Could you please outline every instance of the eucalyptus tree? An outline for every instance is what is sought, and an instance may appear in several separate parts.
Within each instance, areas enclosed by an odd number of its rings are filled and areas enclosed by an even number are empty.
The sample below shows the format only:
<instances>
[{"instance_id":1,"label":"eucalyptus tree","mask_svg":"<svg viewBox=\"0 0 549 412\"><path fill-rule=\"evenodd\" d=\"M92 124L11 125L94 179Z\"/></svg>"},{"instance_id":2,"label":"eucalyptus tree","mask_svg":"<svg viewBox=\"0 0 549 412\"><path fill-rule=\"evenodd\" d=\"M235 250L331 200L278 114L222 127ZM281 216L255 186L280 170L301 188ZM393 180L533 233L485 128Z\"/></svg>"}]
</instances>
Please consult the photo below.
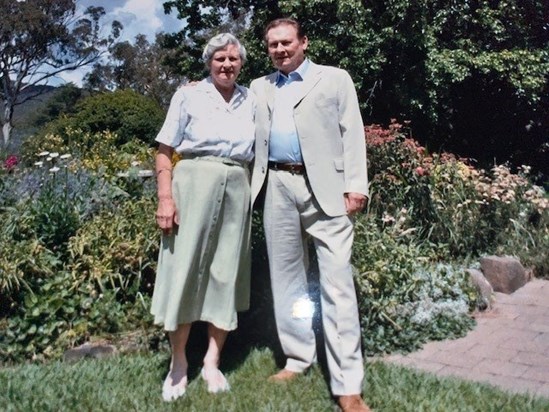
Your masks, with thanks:
<instances>
[{"instance_id":1,"label":"eucalyptus tree","mask_svg":"<svg viewBox=\"0 0 549 412\"><path fill-rule=\"evenodd\" d=\"M153 43L149 42L144 34L140 34L136 36L133 43L128 41L115 43L109 49L109 59L95 63L92 71L84 78L86 88L93 90L101 90L130 89L153 99L162 106L167 108L172 95L178 87L186 82L187 77L180 74L167 63L175 52L163 46L165 35L159 32Z\"/></svg>"},{"instance_id":2,"label":"eucalyptus tree","mask_svg":"<svg viewBox=\"0 0 549 412\"><path fill-rule=\"evenodd\" d=\"M19 105L43 92L44 88L34 88L33 86L46 84L61 73L77 69L90 64L97 60L108 45L118 37L122 28L121 23L113 21L110 34L104 38L101 33L101 19L106 12L100 7L89 7L82 16L76 16L76 0L0 0L0 7L2 14L0 21L0 94L3 102L2 121L3 144L6 148L9 144L12 129L14 108Z\"/></svg>"}]
</instances>

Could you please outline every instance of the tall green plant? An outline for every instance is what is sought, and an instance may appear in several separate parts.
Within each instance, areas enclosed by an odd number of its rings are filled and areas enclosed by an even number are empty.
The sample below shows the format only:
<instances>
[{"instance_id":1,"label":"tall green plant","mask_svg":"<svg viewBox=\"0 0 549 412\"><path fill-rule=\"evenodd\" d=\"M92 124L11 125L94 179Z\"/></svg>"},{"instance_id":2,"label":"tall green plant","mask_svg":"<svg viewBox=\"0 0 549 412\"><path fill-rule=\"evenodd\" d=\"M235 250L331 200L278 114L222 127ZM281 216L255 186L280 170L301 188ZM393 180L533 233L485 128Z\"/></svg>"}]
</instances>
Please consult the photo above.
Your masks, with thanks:
<instances>
[{"instance_id":1,"label":"tall green plant","mask_svg":"<svg viewBox=\"0 0 549 412\"><path fill-rule=\"evenodd\" d=\"M369 354L398 351L409 351L415 349L428 340L460 336L472 326L473 322L468 314L476 302L476 294L470 286L466 272L457 266L436 263L436 250L424 248L415 235L416 228L409 226L411 222L405 212L398 215L395 222L388 223L380 229L373 216L360 215L355 224L355 241L353 251L353 263L357 271L355 278L357 288L361 326L365 351Z\"/></svg>"}]
</instances>

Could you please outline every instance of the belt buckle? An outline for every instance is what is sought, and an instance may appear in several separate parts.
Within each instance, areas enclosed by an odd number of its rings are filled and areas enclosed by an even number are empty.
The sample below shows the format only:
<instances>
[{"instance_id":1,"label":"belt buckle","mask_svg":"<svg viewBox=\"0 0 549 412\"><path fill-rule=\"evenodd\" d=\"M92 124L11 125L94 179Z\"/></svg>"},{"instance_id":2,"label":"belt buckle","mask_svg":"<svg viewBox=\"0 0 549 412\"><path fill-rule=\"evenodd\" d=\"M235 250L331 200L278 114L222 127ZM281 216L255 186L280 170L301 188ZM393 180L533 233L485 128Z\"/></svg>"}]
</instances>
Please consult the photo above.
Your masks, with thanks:
<instances>
[{"instance_id":1,"label":"belt buckle","mask_svg":"<svg viewBox=\"0 0 549 412\"><path fill-rule=\"evenodd\" d=\"M299 174L300 174L298 166L299 165L291 164L289 166L289 171L292 175Z\"/></svg>"}]
</instances>

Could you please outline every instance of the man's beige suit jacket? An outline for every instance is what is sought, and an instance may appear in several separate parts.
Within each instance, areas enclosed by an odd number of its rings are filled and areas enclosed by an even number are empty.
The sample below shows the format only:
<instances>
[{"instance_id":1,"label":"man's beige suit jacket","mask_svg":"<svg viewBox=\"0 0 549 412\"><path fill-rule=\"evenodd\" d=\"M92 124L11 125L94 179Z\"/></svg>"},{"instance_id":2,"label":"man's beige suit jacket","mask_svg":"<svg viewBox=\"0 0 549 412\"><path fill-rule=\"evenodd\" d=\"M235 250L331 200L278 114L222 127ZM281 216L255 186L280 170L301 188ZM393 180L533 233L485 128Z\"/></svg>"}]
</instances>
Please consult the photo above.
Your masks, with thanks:
<instances>
[{"instance_id":1,"label":"man's beige suit jacket","mask_svg":"<svg viewBox=\"0 0 549 412\"><path fill-rule=\"evenodd\" d=\"M346 214L344 192L356 192L368 196L368 182L366 164L366 153L364 129L355 88L351 78L347 72L335 67L318 65L311 62L305 77L301 95L293 102L288 102L294 106L294 118L298 134L303 159L311 188L321 208L326 215L333 217ZM252 81L250 89L256 95L257 105L255 116L256 133L255 148L255 158L252 179L252 203L257 198L265 182L268 171L268 154L270 130L277 72Z\"/></svg>"}]
</instances>

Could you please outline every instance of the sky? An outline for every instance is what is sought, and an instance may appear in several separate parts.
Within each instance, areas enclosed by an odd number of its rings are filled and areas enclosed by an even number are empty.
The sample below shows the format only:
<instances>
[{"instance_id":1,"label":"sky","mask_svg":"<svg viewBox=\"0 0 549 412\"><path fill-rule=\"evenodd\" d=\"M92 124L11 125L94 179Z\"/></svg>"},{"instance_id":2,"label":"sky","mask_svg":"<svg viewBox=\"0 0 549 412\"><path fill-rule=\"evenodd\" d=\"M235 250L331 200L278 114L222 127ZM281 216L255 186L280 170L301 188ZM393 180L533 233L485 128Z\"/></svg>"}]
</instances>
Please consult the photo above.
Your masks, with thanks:
<instances>
[{"instance_id":1,"label":"sky","mask_svg":"<svg viewBox=\"0 0 549 412\"><path fill-rule=\"evenodd\" d=\"M106 14L103 18L103 23L106 29L110 30L110 26L113 20L118 20L124 27L120 40L123 41L127 40L132 42L137 34L146 34L150 42L154 41L155 34L161 31L170 33L180 31L184 24L183 21L177 19L175 11L168 15L164 15L163 0L77 0L77 15L82 15L85 9L90 6L99 6L105 8ZM63 73L60 77L65 81L71 81L80 86L84 75L90 68L76 71Z\"/></svg>"}]
</instances>

